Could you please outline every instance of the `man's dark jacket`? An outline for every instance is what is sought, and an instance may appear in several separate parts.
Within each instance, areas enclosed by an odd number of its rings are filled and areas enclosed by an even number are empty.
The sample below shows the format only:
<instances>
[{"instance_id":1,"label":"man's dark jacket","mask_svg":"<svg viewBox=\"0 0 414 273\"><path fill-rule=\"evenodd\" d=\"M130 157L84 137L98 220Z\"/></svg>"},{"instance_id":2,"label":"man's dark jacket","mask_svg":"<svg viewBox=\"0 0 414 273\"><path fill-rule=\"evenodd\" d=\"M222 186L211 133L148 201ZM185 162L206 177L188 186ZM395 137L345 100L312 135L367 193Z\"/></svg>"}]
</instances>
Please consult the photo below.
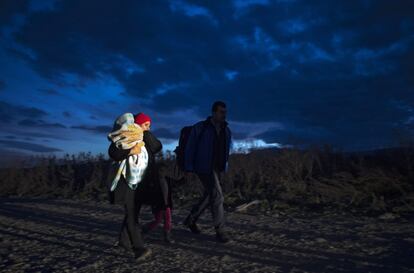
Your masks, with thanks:
<instances>
[{"instance_id":1,"label":"man's dark jacket","mask_svg":"<svg viewBox=\"0 0 414 273\"><path fill-rule=\"evenodd\" d=\"M228 169L228 161L231 144L231 132L226 121L223 121L219 136L217 134L215 128L211 121L212 116L208 116L205 120L200 121L193 125L185 147L184 168L187 171L206 174L211 173L215 165L217 166L217 170L226 172Z\"/></svg>"}]
</instances>

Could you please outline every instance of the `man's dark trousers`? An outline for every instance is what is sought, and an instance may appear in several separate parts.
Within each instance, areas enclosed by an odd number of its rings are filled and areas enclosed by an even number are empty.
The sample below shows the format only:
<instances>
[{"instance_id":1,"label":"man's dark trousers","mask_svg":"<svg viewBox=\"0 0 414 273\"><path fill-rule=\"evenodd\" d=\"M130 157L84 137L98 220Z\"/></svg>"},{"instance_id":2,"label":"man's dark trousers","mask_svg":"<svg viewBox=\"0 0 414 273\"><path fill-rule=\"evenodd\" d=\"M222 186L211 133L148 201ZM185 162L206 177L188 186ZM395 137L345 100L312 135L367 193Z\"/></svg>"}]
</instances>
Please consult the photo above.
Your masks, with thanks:
<instances>
[{"instance_id":1,"label":"man's dark trousers","mask_svg":"<svg viewBox=\"0 0 414 273\"><path fill-rule=\"evenodd\" d=\"M224 212L223 203L224 199L220 183L221 179L221 172L214 170L211 173L207 174L196 173L202 183L204 190L203 195L197 204L194 205L190 213L195 222L208 206L209 206L212 214L214 225L217 228L221 229L224 224Z\"/></svg>"}]
</instances>

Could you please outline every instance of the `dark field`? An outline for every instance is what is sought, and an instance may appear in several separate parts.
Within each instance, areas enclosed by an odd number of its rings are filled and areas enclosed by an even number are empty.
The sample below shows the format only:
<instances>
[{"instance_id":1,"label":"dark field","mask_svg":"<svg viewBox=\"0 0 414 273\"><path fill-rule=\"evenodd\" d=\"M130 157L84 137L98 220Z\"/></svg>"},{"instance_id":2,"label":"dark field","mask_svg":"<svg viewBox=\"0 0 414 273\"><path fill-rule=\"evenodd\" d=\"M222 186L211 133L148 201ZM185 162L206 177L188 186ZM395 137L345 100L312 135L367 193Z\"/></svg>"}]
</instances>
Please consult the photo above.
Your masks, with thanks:
<instances>
[{"instance_id":1,"label":"dark field","mask_svg":"<svg viewBox=\"0 0 414 273\"><path fill-rule=\"evenodd\" d=\"M0 272L413 272L414 226L414 219L385 219L352 215L347 213L329 212L315 213L292 210L288 213L276 213L270 216L253 213L246 214L231 212L227 213L228 229L234 240L225 245L214 242L213 231L210 227L210 216L207 212L200 222L204 232L200 235L193 235L179 224L185 216L186 210L176 210L173 215L175 244L171 246L163 244L161 227L145 238L146 244L152 248L154 254L146 261L136 264L131 254L111 246L116 240L123 215L122 210L104 203L55 199L12 199L2 198L0 214L1 254ZM144 210L142 218L145 222L151 218L148 210Z\"/></svg>"},{"instance_id":2,"label":"dark field","mask_svg":"<svg viewBox=\"0 0 414 273\"><path fill-rule=\"evenodd\" d=\"M255 151L249 154L233 154L230 159L230 168L223 181L227 216L227 226L233 241L225 245L215 243L208 210L201 219L202 235L193 235L180 224L199 192L201 184L194 178L173 188L176 208L173 212L173 230L176 245L164 245L160 228L144 239L153 250L153 256L148 260L138 264L132 259L132 255L112 246L116 241L123 214L121 207L108 204L105 186L111 179L110 162L103 156L93 157L89 154L69 156L62 160L51 158L36 158L37 166L18 166L1 170L0 198L0 272L215 272L414 272L414 174L414 153L412 148L401 148L354 154L336 152L326 149L301 151L288 149ZM173 158L167 154L160 158L173 173ZM142 210L142 223L152 219L148 207ZM240 211L234 208L253 201L254 205Z\"/></svg>"}]
</instances>

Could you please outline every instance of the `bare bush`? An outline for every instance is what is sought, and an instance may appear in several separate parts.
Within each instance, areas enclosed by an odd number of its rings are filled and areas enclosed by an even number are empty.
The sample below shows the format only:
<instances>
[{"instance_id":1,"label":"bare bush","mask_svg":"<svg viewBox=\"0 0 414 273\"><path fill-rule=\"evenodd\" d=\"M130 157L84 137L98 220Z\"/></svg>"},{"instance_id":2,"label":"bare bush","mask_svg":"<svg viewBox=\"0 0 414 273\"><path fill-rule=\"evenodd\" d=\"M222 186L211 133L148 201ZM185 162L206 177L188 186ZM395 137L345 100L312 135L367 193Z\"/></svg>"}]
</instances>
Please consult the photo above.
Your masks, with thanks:
<instances>
[{"instance_id":1,"label":"bare bush","mask_svg":"<svg viewBox=\"0 0 414 273\"><path fill-rule=\"evenodd\" d=\"M380 150L367 153L347 153L335 151L328 146L320 148L316 147L305 150L294 149L256 150L248 154L231 154L229 161L229 169L222 179L226 205L234 207L257 200L261 201L259 208L265 211L292 206L304 206L314 208L330 206L339 208L375 212L396 211L400 212L413 211L414 203L414 148L399 148ZM107 196L107 186L112 179L111 162L101 154L94 156L90 153L81 153L77 155L66 155L62 158L50 157L36 158L36 166L17 166L0 169L0 195L5 196L41 196L105 200ZM201 191L201 186L194 175L188 182L174 188L174 198L177 205L190 205ZM170 153L158 156L158 161L166 167L169 175L174 176L174 156Z\"/></svg>"}]
</instances>

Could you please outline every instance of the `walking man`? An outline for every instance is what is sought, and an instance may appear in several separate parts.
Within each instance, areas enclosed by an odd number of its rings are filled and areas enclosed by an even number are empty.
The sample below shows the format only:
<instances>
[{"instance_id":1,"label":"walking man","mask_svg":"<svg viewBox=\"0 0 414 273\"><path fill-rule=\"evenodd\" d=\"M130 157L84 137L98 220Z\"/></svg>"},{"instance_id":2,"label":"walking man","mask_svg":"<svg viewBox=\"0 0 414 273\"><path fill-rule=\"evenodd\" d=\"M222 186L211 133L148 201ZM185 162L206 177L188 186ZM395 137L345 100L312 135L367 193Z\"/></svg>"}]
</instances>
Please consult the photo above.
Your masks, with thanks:
<instances>
[{"instance_id":1,"label":"walking man","mask_svg":"<svg viewBox=\"0 0 414 273\"><path fill-rule=\"evenodd\" d=\"M212 106L212 114L202 121L198 122L192 126L185 148L184 165L184 169L187 173L191 172L196 173L202 183L204 190L203 194L199 201L192 208L184 223L192 232L197 234L201 232L196 222L199 217L207 207L210 207L216 233L216 239L220 242L224 243L230 240L223 230L224 224L224 212L223 203L224 199L221 184L221 179L222 173L227 171L228 167L228 161L231 142L231 132L226 121L226 104L221 101L216 101Z\"/></svg>"}]
</instances>

